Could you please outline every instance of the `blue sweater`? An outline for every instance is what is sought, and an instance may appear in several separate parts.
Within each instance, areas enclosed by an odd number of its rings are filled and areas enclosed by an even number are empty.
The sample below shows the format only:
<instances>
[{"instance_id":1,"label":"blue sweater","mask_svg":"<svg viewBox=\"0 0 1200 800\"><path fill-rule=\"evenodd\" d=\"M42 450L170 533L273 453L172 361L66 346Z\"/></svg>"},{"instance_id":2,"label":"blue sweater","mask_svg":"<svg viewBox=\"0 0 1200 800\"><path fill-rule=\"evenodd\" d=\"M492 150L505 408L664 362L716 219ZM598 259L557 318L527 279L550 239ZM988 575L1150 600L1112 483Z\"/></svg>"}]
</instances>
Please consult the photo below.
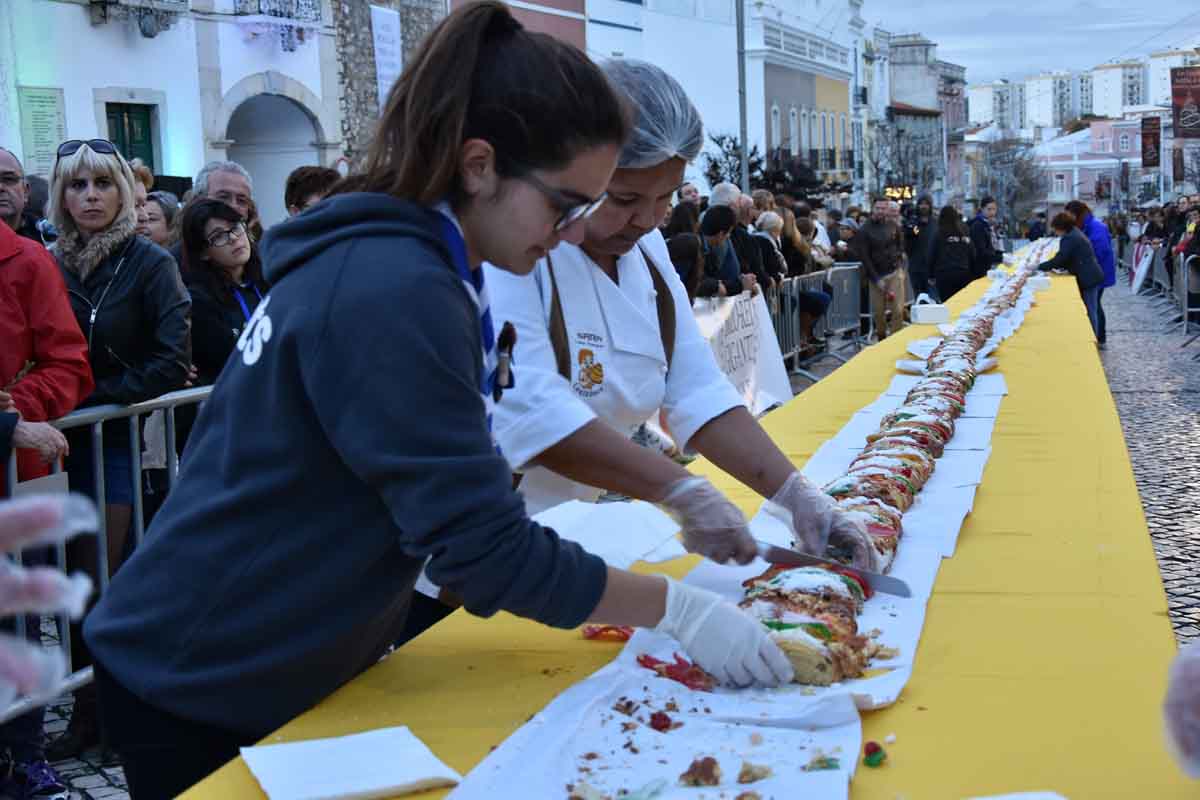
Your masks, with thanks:
<instances>
[{"instance_id":1,"label":"blue sweater","mask_svg":"<svg viewBox=\"0 0 1200 800\"><path fill-rule=\"evenodd\" d=\"M1084 220L1083 231L1091 244L1097 261L1104 274L1103 288L1107 288L1116 285L1116 275L1115 256L1112 246L1112 240L1110 232L1106 226L1089 213Z\"/></svg>"},{"instance_id":2,"label":"blue sweater","mask_svg":"<svg viewBox=\"0 0 1200 800\"><path fill-rule=\"evenodd\" d=\"M431 579L461 595L469 612L487 617L502 609L558 627L575 628L592 612L605 588L605 563L527 519L522 499L512 488L510 467L493 446L477 381L482 367L478 316L440 241L432 212L385 195L348 193L272 229L261 246L271 291L257 309L197 419L177 483L141 546L120 571L84 626L94 656L119 683L151 705L190 720L261 737L309 708L376 661L402 630L415 580L427 557Z\"/></svg>"}]
</instances>

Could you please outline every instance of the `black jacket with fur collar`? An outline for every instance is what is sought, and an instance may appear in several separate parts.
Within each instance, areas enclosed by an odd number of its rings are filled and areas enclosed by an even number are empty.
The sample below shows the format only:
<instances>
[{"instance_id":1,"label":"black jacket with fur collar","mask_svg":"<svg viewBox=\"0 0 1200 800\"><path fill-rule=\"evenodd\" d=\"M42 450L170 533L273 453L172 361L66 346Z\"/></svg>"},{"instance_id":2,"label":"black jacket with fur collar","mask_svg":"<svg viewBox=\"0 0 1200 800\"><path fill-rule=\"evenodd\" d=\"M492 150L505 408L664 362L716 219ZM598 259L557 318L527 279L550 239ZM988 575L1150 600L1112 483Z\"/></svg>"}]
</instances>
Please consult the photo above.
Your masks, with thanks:
<instances>
[{"instance_id":1,"label":"black jacket with fur collar","mask_svg":"<svg viewBox=\"0 0 1200 800\"><path fill-rule=\"evenodd\" d=\"M130 232L117 241L107 242L106 255L88 268L73 262L71 250L56 246L54 251L67 287L72 308L89 347L89 359L97 388L83 405L110 403L129 404L144 401L183 387L190 362L190 300L173 259L163 248ZM118 239L121 230L111 230L97 235Z\"/></svg>"}]
</instances>

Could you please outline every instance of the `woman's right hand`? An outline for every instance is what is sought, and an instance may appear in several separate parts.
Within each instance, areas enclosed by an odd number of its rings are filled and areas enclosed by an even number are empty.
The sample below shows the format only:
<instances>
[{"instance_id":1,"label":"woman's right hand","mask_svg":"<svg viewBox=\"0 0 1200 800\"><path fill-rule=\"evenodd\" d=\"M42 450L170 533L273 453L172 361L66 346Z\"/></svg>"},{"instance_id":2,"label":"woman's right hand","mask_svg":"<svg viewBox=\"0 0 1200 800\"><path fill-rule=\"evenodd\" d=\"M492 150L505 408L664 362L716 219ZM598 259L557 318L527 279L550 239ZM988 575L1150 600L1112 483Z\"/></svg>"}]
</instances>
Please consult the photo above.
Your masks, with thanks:
<instances>
[{"instance_id":1,"label":"woman's right hand","mask_svg":"<svg viewBox=\"0 0 1200 800\"><path fill-rule=\"evenodd\" d=\"M713 592L666 578L667 584L666 612L655 629L676 639L695 663L723 684L741 687L754 686L772 687L790 683L794 676L793 668L785 655L769 637L765 628L756 620Z\"/></svg>"},{"instance_id":2,"label":"woman's right hand","mask_svg":"<svg viewBox=\"0 0 1200 800\"><path fill-rule=\"evenodd\" d=\"M723 563L731 559L740 564L747 564L757 556L757 546L749 531L745 516L706 479L698 476L690 476L679 480L669 486L665 496L658 504L682 527L683 544L688 551L702 555L718 563Z\"/></svg>"},{"instance_id":3,"label":"woman's right hand","mask_svg":"<svg viewBox=\"0 0 1200 800\"><path fill-rule=\"evenodd\" d=\"M13 445L17 448L36 450L44 463L51 464L69 453L69 447L65 436L58 430L47 423L41 422L27 422L19 419L13 434Z\"/></svg>"}]
</instances>

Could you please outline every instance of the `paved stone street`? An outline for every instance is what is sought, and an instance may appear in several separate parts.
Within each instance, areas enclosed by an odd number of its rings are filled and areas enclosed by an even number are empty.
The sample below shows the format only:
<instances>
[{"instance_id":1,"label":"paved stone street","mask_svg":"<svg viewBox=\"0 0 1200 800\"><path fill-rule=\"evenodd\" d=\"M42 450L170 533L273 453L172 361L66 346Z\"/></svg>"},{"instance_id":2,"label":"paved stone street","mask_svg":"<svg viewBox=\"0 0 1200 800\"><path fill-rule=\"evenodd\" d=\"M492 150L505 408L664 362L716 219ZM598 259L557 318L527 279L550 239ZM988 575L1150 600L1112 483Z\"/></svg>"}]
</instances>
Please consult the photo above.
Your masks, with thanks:
<instances>
[{"instance_id":1,"label":"paved stone street","mask_svg":"<svg viewBox=\"0 0 1200 800\"><path fill-rule=\"evenodd\" d=\"M1200 342L1182 350L1183 338L1180 324L1166 325L1173 314L1119 285L1105 292L1104 305L1108 320L1108 350L1101 355L1118 410L1168 597L1171 621L1181 645L1200 635L1200 522L1195 511L1200 503L1200 450L1196 446L1200 432L1200 362L1191 360L1200 350Z\"/></svg>"},{"instance_id":2,"label":"paved stone street","mask_svg":"<svg viewBox=\"0 0 1200 800\"><path fill-rule=\"evenodd\" d=\"M1200 450L1192 446L1200 435L1200 363L1190 359L1200 352L1200 342L1186 350L1179 348L1184 341L1178 325L1166 326L1171 315L1144 297L1133 297L1122 285L1107 291L1104 301L1108 317L1109 347L1102 358L1123 426L1151 534L1169 598L1171 620L1181 644L1200 635L1200 521L1193 510L1200 506ZM117 764L93 750L82 759L61 762L55 765L70 783L77 797L87 800L123 800L127 797L123 774ZM46 733L52 737L66 728L70 702L52 706L46 716ZM830 358L810 368L822 377L833 371L839 364ZM803 377L792 376L793 390L799 393L813 384ZM47 636L53 636L53 626L46 626Z\"/></svg>"}]
</instances>

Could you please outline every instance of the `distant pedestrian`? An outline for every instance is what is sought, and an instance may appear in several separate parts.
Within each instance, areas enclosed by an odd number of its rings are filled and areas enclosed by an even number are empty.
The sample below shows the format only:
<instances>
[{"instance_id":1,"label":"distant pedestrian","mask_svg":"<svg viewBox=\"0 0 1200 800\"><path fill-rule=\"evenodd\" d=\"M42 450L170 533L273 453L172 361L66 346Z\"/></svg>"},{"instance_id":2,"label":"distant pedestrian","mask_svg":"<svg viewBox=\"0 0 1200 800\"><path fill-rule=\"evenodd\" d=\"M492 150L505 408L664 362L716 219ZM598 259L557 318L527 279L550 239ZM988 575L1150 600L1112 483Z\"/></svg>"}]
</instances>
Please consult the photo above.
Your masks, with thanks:
<instances>
[{"instance_id":1,"label":"distant pedestrian","mask_svg":"<svg viewBox=\"0 0 1200 800\"><path fill-rule=\"evenodd\" d=\"M1027 235L1027 238L1032 241L1038 240L1047 236L1046 221L1046 212L1037 212L1030 224Z\"/></svg>"},{"instance_id":2,"label":"distant pedestrian","mask_svg":"<svg viewBox=\"0 0 1200 800\"><path fill-rule=\"evenodd\" d=\"M1038 265L1040 270L1062 269L1074 275L1077 281L1077 285L1100 349L1104 349L1104 343L1099 341L1099 321L1098 296L1105 279L1104 273L1097 260L1091 245L1084 233L1077 227L1075 218L1070 212L1062 212L1055 216L1051 224L1051 230L1060 239L1058 253L1050 260Z\"/></svg>"},{"instance_id":3,"label":"distant pedestrian","mask_svg":"<svg viewBox=\"0 0 1200 800\"><path fill-rule=\"evenodd\" d=\"M908 258L908 271L915 295L929 292L929 281L931 274L933 245L937 237L937 228L933 215L933 203L930 195L922 195L918 200L915 214L906 226L906 250Z\"/></svg>"},{"instance_id":4,"label":"distant pedestrian","mask_svg":"<svg viewBox=\"0 0 1200 800\"><path fill-rule=\"evenodd\" d=\"M699 234L699 213L698 208L694 203L684 201L674 207L663 231L664 238L668 239L681 234Z\"/></svg>"},{"instance_id":5,"label":"distant pedestrian","mask_svg":"<svg viewBox=\"0 0 1200 800\"><path fill-rule=\"evenodd\" d=\"M697 211L700 211L701 199L699 190L692 182L685 182L679 189L677 193L677 197L680 204L684 203L688 203L694 206Z\"/></svg>"},{"instance_id":6,"label":"distant pedestrian","mask_svg":"<svg viewBox=\"0 0 1200 800\"><path fill-rule=\"evenodd\" d=\"M982 277L995 266L1003 263L1003 250L996 224L999 209L996 200L989 196L981 200L978 212L969 225L970 236L974 250L973 277Z\"/></svg>"},{"instance_id":7,"label":"distant pedestrian","mask_svg":"<svg viewBox=\"0 0 1200 800\"><path fill-rule=\"evenodd\" d=\"M302 166L289 173L285 186L285 207L289 216L295 216L323 199L334 185L342 178L336 170L327 167L311 166Z\"/></svg>"},{"instance_id":8,"label":"distant pedestrian","mask_svg":"<svg viewBox=\"0 0 1200 800\"><path fill-rule=\"evenodd\" d=\"M972 281L974 272L972 268L974 253L969 234L957 208L947 204L940 212L937 223L937 232L930 257L931 276L941 301L946 302Z\"/></svg>"},{"instance_id":9,"label":"distant pedestrian","mask_svg":"<svg viewBox=\"0 0 1200 800\"><path fill-rule=\"evenodd\" d=\"M1099 290L1096 301L1098 322L1097 327L1097 338L1102 346L1106 344L1106 317L1103 309L1102 300L1104 290L1116 285L1116 261L1112 246L1112 236L1108 226L1096 219L1088 205L1081 200L1074 200L1066 204L1065 210L1074 217L1077 227L1083 232L1090 242L1097 260L1104 274L1104 281Z\"/></svg>"},{"instance_id":10,"label":"distant pedestrian","mask_svg":"<svg viewBox=\"0 0 1200 800\"><path fill-rule=\"evenodd\" d=\"M869 300L878 341L882 341L891 333L899 330L904 324L903 316L905 295L903 235L899 226L894 222L891 202L884 198L875 200L870 220L862 226L855 238L856 252L862 263L862 273L869 288Z\"/></svg>"},{"instance_id":11,"label":"distant pedestrian","mask_svg":"<svg viewBox=\"0 0 1200 800\"><path fill-rule=\"evenodd\" d=\"M179 209L179 201L172 193L164 191L153 191L148 194L145 209L145 236L159 246L169 248L173 243L173 225L175 217Z\"/></svg>"}]
</instances>

